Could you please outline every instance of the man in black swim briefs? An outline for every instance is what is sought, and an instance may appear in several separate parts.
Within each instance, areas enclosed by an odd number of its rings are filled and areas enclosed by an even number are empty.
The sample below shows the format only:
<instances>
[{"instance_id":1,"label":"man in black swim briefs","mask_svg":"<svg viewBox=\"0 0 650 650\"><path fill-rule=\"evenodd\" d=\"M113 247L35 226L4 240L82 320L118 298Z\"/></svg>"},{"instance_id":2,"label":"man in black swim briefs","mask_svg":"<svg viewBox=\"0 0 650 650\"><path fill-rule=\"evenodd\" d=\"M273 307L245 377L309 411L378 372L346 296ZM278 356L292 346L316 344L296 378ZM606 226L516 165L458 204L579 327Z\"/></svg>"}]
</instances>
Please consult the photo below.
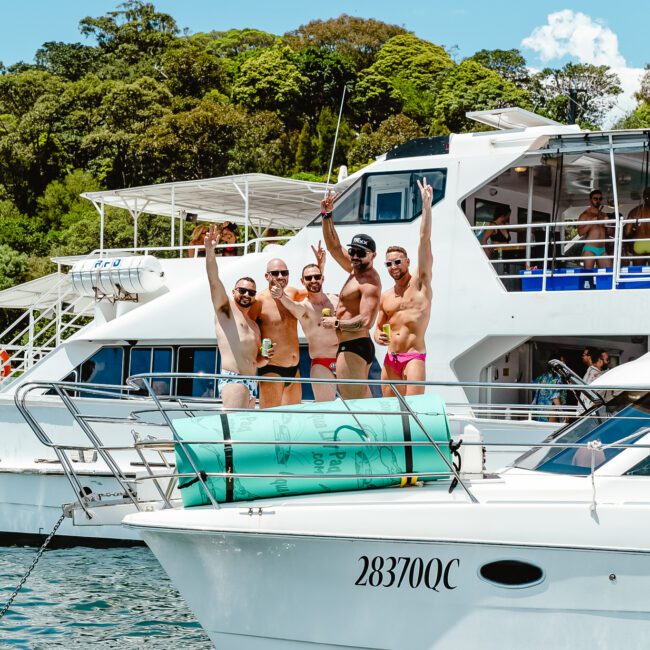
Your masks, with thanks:
<instances>
[{"instance_id":1,"label":"man in black swim briefs","mask_svg":"<svg viewBox=\"0 0 650 650\"><path fill-rule=\"evenodd\" d=\"M370 366L375 357L375 346L370 337L370 330L373 326L377 316L381 292L381 284L379 276L373 266L376 250L376 243L369 235L357 234L346 248L342 246L332 221L332 213L336 196L329 192L322 202L322 222L324 239L329 252L342 268L350 273L340 293L335 317L323 317L322 322L323 327L335 329L339 340L336 364L337 378L367 380ZM371 397L368 383L358 384L339 384L339 392L342 398L347 399Z\"/></svg>"}]
</instances>

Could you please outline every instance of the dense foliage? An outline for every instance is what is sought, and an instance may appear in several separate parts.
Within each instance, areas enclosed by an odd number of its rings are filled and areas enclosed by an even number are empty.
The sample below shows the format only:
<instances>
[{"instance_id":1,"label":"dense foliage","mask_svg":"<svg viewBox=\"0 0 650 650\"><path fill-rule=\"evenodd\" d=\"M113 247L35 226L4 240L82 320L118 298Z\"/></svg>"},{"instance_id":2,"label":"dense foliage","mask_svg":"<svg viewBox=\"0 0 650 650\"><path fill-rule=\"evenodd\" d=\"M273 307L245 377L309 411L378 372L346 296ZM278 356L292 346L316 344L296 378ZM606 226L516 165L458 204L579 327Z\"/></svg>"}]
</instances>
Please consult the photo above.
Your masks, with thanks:
<instances>
[{"instance_id":1,"label":"dense foliage","mask_svg":"<svg viewBox=\"0 0 650 650\"><path fill-rule=\"evenodd\" d=\"M253 29L220 30L209 24L204 32L189 35L180 29L173 17L140 0L130 0L103 16L83 18L79 28L87 43L44 42L32 62L0 67L0 289L46 272L51 255L84 253L96 246L99 227L96 209L78 194L85 191L255 171L284 175L321 175L327 172L342 92L347 93L335 163L360 167L377 155L414 137L478 128L466 120L465 111L517 105L566 120L569 89L579 87L577 120L597 126L621 90L616 75L604 67L568 64L564 68L531 75L519 50L481 51L458 63L444 47L418 38L400 26L344 15L328 20L315 20L281 36ZM107 245L125 246L130 244L132 224L128 215L115 213L107 221ZM140 221L140 242L152 245L167 239L169 226L162 221L147 218ZM650 70L639 96L639 107L624 124L637 126L650 124Z\"/></svg>"}]
</instances>

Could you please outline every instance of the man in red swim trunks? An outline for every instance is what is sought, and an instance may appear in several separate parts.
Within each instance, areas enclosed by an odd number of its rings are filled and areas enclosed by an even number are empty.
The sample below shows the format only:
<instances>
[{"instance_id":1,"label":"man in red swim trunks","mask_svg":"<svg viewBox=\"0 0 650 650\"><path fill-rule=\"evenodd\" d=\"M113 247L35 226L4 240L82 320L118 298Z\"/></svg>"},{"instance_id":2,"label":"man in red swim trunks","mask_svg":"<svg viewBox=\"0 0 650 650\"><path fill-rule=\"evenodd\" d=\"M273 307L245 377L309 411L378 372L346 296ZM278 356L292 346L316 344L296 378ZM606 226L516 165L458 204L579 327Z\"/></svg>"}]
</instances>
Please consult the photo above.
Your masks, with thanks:
<instances>
[{"instance_id":1,"label":"man in red swim trunks","mask_svg":"<svg viewBox=\"0 0 650 650\"><path fill-rule=\"evenodd\" d=\"M431 214L432 190L424 177L422 184L418 181L423 205L418 254L418 269L413 275L410 271L410 261L405 250L398 246L391 246L387 249L385 263L389 273L395 282L394 287L383 293L381 297L374 338L378 344L388 346L388 350L382 369L382 379L424 381L426 377L425 370L426 353L425 336L430 316L432 297L431 283L433 259L431 245ZM424 393L424 385L404 385L397 388L402 395L415 395ZM388 386L382 386L384 396L394 396L394 391ZM385 324L390 324L390 336L383 329Z\"/></svg>"},{"instance_id":2,"label":"man in red swim trunks","mask_svg":"<svg viewBox=\"0 0 650 650\"><path fill-rule=\"evenodd\" d=\"M312 383L315 401L331 401L335 399L336 393L335 373L338 338L335 330L322 327L323 310L328 309L330 314L335 314L338 303L338 296L322 292L326 253L319 242L317 249L312 246L317 262L305 266L302 271L301 281L307 292L307 297L300 301L291 300L279 286L271 288L271 295L277 300L299 321L308 341L311 364L310 378L330 379L332 383Z\"/></svg>"}]
</instances>

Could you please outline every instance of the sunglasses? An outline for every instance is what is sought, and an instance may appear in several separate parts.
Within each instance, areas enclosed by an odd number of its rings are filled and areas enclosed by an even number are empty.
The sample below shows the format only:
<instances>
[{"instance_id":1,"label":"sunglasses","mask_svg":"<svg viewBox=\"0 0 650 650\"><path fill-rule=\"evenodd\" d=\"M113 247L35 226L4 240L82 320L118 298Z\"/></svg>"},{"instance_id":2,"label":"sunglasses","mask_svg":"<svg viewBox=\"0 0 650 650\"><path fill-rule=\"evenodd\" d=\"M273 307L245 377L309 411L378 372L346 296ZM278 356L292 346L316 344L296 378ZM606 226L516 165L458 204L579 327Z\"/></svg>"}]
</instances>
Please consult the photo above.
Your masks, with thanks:
<instances>
[{"instance_id":1,"label":"sunglasses","mask_svg":"<svg viewBox=\"0 0 650 650\"><path fill-rule=\"evenodd\" d=\"M403 260L404 259L400 258L398 259L385 261L385 266L390 269L393 265L396 266L401 266Z\"/></svg>"},{"instance_id":2,"label":"sunglasses","mask_svg":"<svg viewBox=\"0 0 650 650\"><path fill-rule=\"evenodd\" d=\"M361 259L362 259L366 256L368 252L362 249L356 248L348 248L348 253L350 257L355 257Z\"/></svg>"},{"instance_id":3,"label":"sunglasses","mask_svg":"<svg viewBox=\"0 0 650 650\"><path fill-rule=\"evenodd\" d=\"M257 292L253 289L250 289L242 287L236 287L236 289L241 296L248 294L251 297L255 297Z\"/></svg>"},{"instance_id":4,"label":"sunglasses","mask_svg":"<svg viewBox=\"0 0 650 650\"><path fill-rule=\"evenodd\" d=\"M288 277L289 275L289 271L287 270L276 270L272 271L269 271L269 274L274 277Z\"/></svg>"},{"instance_id":5,"label":"sunglasses","mask_svg":"<svg viewBox=\"0 0 650 650\"><path fill-rule=\"evenodd\" d=\"M314 281L318 281L322 279L322 275L320 274L316 274L312 275L307 275L303 276L303 279L308 282Z\"/></svg>"}]
</instances>

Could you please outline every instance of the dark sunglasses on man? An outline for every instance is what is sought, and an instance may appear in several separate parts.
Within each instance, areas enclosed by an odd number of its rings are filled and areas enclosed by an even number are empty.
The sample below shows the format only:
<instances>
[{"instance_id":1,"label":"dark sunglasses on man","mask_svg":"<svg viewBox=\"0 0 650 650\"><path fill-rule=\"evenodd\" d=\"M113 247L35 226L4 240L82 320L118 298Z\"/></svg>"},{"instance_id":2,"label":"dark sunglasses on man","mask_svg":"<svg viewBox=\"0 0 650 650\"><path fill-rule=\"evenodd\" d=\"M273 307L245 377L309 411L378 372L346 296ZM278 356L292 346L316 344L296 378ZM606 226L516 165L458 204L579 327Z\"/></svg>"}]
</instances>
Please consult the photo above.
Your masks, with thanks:
<instances>
[{"instance_id":1,"label":"dark sunglasses on man","mask_svg":"<svg viewBox=\"0 0 650 650\"><path fill-rule=\"evenodd\" d=\"M273 270L269 272L272 277L288 277L289 275L289 271L287 270Z\"/></svg>"},{"instance_id":2,"label":"dark sunglasses on man","mask_svg":"<svg viewBox=\"0 0 650 650\"><path fill-rule=\"evenodd\" d=\"M320 274L316 274L312 275L307 275L303 276L303 279L308 282L316 281L320 281L322 279L322 275Z\"/></svg>"},{"instance_id":3,"label":"dark sunglasses on man","mask_svg":"<svg viewBox=\"0 0 650 650\"><path fill-rule=\"evenodd\" d=\"M348 248L348 253L350 257L354 257L359 259L363 259L367 254L368 252L364 250L359 248L355 248L351 247L352 248Z\"/></svg>"},{"instance_id":4,"label":"dark sunglasses on man","mask_svg":"<svg viewBox=\"0 0 650 650\"><path fill-rule=\"evenodd\" d=\"M385 265L387 268L391 268L393 266L401 266L403 260L404 259L400 258L398 259L385 261Z\"/></svg>"},{"instance_id":5,"label":"dark sunglasses on man","mask_svg":"<svg viewBox=\"0 0 650 650\"><path fill-rule=\"evenodd\" d=\"M257 290L241 287L236 287L236 289L241 296L248 294L251 297L255 297L257 292L255 291Z\"/></svg>"}]
</instances>

